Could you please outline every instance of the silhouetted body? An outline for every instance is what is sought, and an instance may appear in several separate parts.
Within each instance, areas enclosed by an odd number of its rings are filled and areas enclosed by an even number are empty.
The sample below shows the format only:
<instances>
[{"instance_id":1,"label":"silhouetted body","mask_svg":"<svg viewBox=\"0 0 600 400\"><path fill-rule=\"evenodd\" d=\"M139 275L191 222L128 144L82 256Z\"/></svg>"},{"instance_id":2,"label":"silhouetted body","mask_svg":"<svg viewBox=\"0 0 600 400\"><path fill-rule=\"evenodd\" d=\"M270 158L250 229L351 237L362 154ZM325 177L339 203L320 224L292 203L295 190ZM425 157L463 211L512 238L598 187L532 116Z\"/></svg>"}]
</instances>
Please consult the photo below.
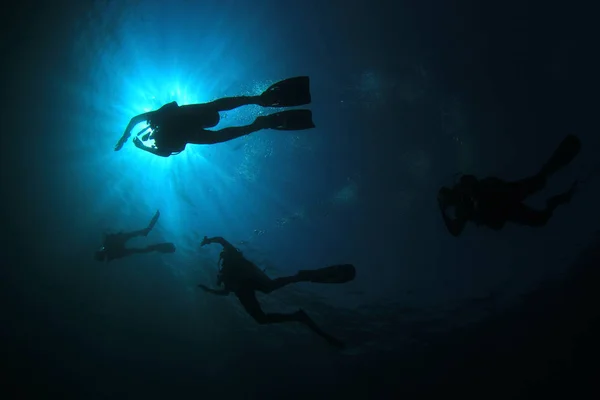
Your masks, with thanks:
<instances>
[{"instance_id":1,"label":"silhouetted body","mask_svg":"<svg viewBox=\"0 0 600 400\"><path fill-rule=\"evenodd\" d=\"M555 209L560 205L568 203L575 191L577 182L574 183L568 191L550 198L546 201L546 207L541 210L532 208L523 203L526 198L540 191L545 188L548 177L571 162L580 151L581 143L575 135L568 135L561 143L550 159L536 175L517 181L510 182L494 177L490 177L480 180L471 174L462 176L459 183L452 188L442 187L438 194L438 201L446 227L452 235L459 236L468 221L497 230L501 230L508 221L523 225L537 227L545 225L551 217ZM455 207L455 218L448 217L447 212L448 207Z\"/></svg>"},{"instance_id":2,"label":"silhouetted body","mask_svg":"<svg viewBox=\"0 0 600 400\"><path fill-rule=\"evenodd\" d=\"M129 248L125 246L127 241L135 237L148 235L155 225L160 215L158 210L147 228L140 230L130 232L111 234L105 234L103 245L95 254L96 261L110 261L128 256L134 254L154 252L167 253L173 253L176 249L173 243L163 243L153 244L143 248Z\"/></svg>"},{"instance_id":3,"label":"silhouetted body","mask_svg":"<svg viewBox=\"0 0 600 400\"><path fill-rule=\"evenodd\" d=\"M310 110L302 109L283 111L269 115L257 117L252 124L238 127L229 127L219 130L207 130L220 122L219 112L233 109L246 105L259 105L265 107L288 107L305 105L311 103L311 97L308 77L295 77L276 83L259 96L242 96L222 98L208 103L179 106L176 102L165 104L160 109L135 116L131 120L114 150L119 151L130 136L133 129L137 124L146 121L148 126L137 134L133 141L136 147L156 155L166 157L183 151L187 144L214 144L228 141L264 129L289 130L303 130L315 127Z\"/></svg>"},{"instance_id":4,"label":"silhouetted body","mask_svg":"<svg viewBox=\"0 0 600 400\"><path fill-rule=\"evenodd\" d=\"M353 280L355 276L354 266L349 264L332 266L316 270L301 270L296 275L271 279L255 265L244 257L240 251L222 237L204 238L201 244L202 246L213 243L221 244L223 248L221 255L222 266L217 281L217 285L223 285L223 289L214 290L202 285L197 285L208 292L219 295L228 295L231 291L235 294L249 315L260 324L266 324L288 322L301 322L336 347L344 347L343 343L321 330L303 310L292 313L264 313L256 297L255 291L268 293L292 283L303 282L330 283L343 283Z\"/></svg>"}]
</instances>

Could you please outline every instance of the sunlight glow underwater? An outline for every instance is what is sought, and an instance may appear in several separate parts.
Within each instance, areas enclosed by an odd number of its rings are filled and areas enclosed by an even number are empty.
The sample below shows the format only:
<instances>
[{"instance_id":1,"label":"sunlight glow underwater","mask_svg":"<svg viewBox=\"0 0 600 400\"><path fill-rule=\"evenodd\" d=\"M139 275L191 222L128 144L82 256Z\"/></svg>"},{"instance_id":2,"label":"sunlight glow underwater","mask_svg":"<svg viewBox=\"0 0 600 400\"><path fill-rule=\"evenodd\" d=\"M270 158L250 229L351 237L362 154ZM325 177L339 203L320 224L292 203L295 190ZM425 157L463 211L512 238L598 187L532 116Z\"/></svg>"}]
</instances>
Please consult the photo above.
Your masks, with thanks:
<instances>
[{"instance_id":1,"label":"sunlight glow underwater","mask_svg":"<svg viewBox=\"0 0 600 400\"><path fill-rule=\"evenodd\" d=\"M225 218L219 208L222 201L212 198L216 196L239 196L246 188L237 184L246 179L239 170L243 166L255 170L264 159L264 154L272 145L268 137L262 136L235 139L231 142L212 145L188 145L182 153L165 158L151 154L135 147L131 140L141 131L148 134L150 128L147 122L141 122L132 129L132 135L118 155L121 166L129 172L121 186L135 202L138 197L150 209L160 206L169 208L172 216L162 224L173 224L174 231L185 232L186 219L196 212L210 213L218 220ZM203 103L227 96L260 94L274 82L270 80L253 80L236 88L225 82L220 89L207 75L185 80L180 78L182 74L173 69L171 74L158 73L150 68L143 70L132 68L131 73L119 86L122 91L113 111L115 124L110 144L115 144L131 118L142 113L155 110L174 100L180 105ZM221 112L221 121L214 129L218 130L231 125L247 125L260 114L276 112L277 108L264 109L258 106L248 105L233 110ZM201 176L202 180L191 186L187 177ZM127 189L133 176L136 185ZM187 203L181 202L182 198L195 199ZM175 222L172 214L179 214L179 221ZM150 139L144 145L152 145ZM237 211L228 210L235 215ZM239 149L240 143L245 147Z\"/></svg>"},{"instance_id":2,"label":"sunlight glow underwater","mask_svg":"<svg viewBox=\"0 0 600 400\"><path fill-rule=\"evenodd\" d=\"M161 22L158 14L142 13L151 17L138 18L138 12L128 11L122 18L95 19L78 43L78 53L81 57L81 85L75 87L82 102L93 111L103 135L81 135L81 145L97 149L96 157L81 156L106 190L93 197L99 212L123 222L122 228L129 229L159 208L163 216L152 235L177 243L177 254L164 257L172 266L183 271L197 264L198 244L204 234L222 234L234 238L254 238L253 231L259 229L276 231L279 227L276 220L279 215L287 216L292 205L284 206L285 193L271 186L266 180L248 180L248 171L258 176L262 164L267 164L274 150L283 158L290 150L293 136L264 132L216 145L188 145L182 153L165 158L151 154L135 147L131 139L149 126L145 121L132 128L132 135L118 153L113 149L130 120L137 115L155 110L175 100L180 106L208 102L221 97L259 94L275 82L286 77L272 71L268 73L253 68L263 51L248 53L246 44L228 39L233 34L231 30L210 35L200 35L197 40L179 36L179 32L189 32L178 15L176 28L157 35L155 22ZM221 113L221 121L213 129L218 130L228 126L246 125L259 115L281 110L249 105ZM272 203L264 216L254 209L253 203ZM197 18L192 19L189 26L197 29ZM250 199L244 203L237 199Z\"/></svg>"}]
</instances>

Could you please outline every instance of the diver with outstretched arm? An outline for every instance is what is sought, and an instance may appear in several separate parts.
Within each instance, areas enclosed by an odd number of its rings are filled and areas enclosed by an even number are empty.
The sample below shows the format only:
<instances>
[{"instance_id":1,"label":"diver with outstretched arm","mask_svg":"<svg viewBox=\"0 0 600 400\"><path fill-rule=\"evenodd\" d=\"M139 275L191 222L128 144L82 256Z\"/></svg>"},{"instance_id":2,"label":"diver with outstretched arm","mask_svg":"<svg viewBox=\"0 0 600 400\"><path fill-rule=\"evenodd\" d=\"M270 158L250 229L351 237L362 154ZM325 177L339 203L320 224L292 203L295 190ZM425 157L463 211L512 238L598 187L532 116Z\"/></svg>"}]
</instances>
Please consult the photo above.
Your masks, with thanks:
<instances>
[{"instance_id":1,"label":"diver with outstretched arm","mask_svg":"<svg viewBox=\"0 0 600 400\"><path fill-rule=\"evenodd\" d=\"M526 198L544 189L549 177L570 163L577 155L582 147L579 138L574 135L568 135L561 143L550 158L536 175L516 181L505 181L496 177L488 177L480 180L472 175L463 175L458 183L452 188L442 187L438 193L438 204L447 230L456 237L460 235L469 221L474 222L478 225L484 225L492 229L501 230L508 221L523 225L535 227L545 226L558 206L569 203L577 187L576 180L566 192L551 197L547 200L545 209L540 210L532 208L523 203ZM447 213L450 207L454 207L454 217L450 217Z\"/></svg>"},{"instance_id":2,"label":"diver with outstretched arm","mask_svg":"<svg viewBox=\"0 0 600 400\"><path fill-rule=\"evenodd\" d=\"M215 243L221 244L223 248L220 257L221 267L218 275L217 286L223 285L223 289L212 289L202 284L197 285L206 292L218 295L227 295L233 292L248 313L252 317L260 324L265 324L289 322L300 322L304 324L332 345L339 348L344 348L343 343L320 329L312 319L301 309L293 313L264 313L256 297L255 291L268 293L292 283L303 282L328 283L344 283L353 280L355 276L355 269L353 265L349 264L331 266L315 270L301 270L296 275L271 279L253 263L245 258L238 249L222 237L209 238L205 236L200 246Z\"/></svg>"},{"instance_id":3,"label":"diver with outstretched arm","mask_svg":"<svg viewBox=\"0 0 600 400\"><path fill-rule=\"evenodd\" d=\"M129 248L125 246L127 241L135 237L143 236L147 236L155 226L161 213L157 210L149 225L145 229L129 232L113 234L105 234L103 245L95 254L96 261L105 261L107 262L134 254L154 252L167 253L173 253L176 249L173 243L160 243L146 246L145 248Z\"/></svg>"},{"instance_id":4,"label":"diver with outstretched arm","mask_svg":"<svg viewBox=\"0 0 600 400\"><path fill-rule=\"evenodd\" d=\"M113 150L119 151L129 138L134 127L141 122L148 121L148 126L136 134L133 141L135 146L143 150L159 156L166 157L183 151L187 144L215 144L235 139L263 129L288 130L303 130L315 127L310 110L304 109L287 110L264 116L257 117L253 123L245 126L229 127L219 130L207 130L220 122L219 112L226 111L246 105L259 105L265 107L291 107L309 104L311 100L309 77L301 76L280 81L272 85L259 96L240 96L223 98L207 103L180 106L175 102L167 103L157 110L141 114L132 118ZM145 145L151 140L155 141L153 145Z\"/></svg>"}]
</instances>

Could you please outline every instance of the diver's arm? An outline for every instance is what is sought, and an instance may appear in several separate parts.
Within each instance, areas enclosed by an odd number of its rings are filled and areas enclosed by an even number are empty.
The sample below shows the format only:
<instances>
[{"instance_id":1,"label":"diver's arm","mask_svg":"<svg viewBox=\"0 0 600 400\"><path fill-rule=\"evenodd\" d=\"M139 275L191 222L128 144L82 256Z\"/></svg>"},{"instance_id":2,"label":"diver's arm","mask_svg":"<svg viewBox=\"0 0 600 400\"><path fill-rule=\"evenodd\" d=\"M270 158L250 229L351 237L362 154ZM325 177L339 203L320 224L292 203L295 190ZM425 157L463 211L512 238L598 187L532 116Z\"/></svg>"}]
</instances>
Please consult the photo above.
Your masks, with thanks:
<instances>
[{"instance_id":1,"label":"diver's arm","mask_svg":"<svg viewBox=\"0 0 600 400\"><path fill-rule=\"evenodd\" d=\"M207 103L203 103L201 106L211 110L220 111L226 111L246 105L255 104L257 105L260 104L260 96L236 96L234 97L228 97L217 99L213 101Z\"/></svg>"},{"instance_id":2,"label":"diver's arm","mask_svg":"<svg viewBox=\"0 0 600 400\"><path fill-rule=\"evenodd\" d=\"M149 120L153 112L149 112L140 114L132 118L126 128L122 136L119 140L115 146L114 150L119 151L127 141L131 134L131 132L136 125L142 122Z\"/></svg>"},{"instance_id":3,"label":"diver's arm","mask_svg":"<svg viewBox=\"0 0 600 400\"><path fill-rule=\"evenodd\" d=\"M205 292L217 295L224 296L229 295L230 292L228 290L224 289L212 289L202 284L200 284L197 286L205 291Z\"/></svg>"},{"instance_id":4,"label":"diver's arm","mask_svg":"<svg viewBox=\"0 0 600 400\"><path fill-rule=\"evenodd\" d=\"M207 244L217 243L222 245L225 250L233 250L237 251L237 249L230 243L222 237L215 237L209 238L205 236L201 244L201 246L203 246Z\"/></svg>"}]
</instances>

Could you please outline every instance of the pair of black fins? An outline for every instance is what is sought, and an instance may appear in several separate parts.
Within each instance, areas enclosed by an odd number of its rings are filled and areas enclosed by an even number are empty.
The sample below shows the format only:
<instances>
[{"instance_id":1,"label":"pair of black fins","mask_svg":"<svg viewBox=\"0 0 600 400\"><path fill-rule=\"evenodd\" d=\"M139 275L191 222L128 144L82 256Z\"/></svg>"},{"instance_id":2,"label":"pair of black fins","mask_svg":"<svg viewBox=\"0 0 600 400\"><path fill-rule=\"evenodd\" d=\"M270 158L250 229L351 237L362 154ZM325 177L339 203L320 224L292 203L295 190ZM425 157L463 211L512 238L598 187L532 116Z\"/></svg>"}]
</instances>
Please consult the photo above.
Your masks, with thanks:
<instances>
[{"instance_id":1,"label":"pair of black fins","mask_svg":"<svg viewBox=\"0 0 600 400\"><path fill-rule=\"evenodd\" d=\"M261 105L267 107L291 107L307 105L311 102L310 83L308 76L301 76L283 80L272 85L268 88L260 95ZM314 128L315 125L312 119L312 110L302 109L283 111L266 116L269 128L277 130L301 130Z\"/></svg>"}]
</instances>

